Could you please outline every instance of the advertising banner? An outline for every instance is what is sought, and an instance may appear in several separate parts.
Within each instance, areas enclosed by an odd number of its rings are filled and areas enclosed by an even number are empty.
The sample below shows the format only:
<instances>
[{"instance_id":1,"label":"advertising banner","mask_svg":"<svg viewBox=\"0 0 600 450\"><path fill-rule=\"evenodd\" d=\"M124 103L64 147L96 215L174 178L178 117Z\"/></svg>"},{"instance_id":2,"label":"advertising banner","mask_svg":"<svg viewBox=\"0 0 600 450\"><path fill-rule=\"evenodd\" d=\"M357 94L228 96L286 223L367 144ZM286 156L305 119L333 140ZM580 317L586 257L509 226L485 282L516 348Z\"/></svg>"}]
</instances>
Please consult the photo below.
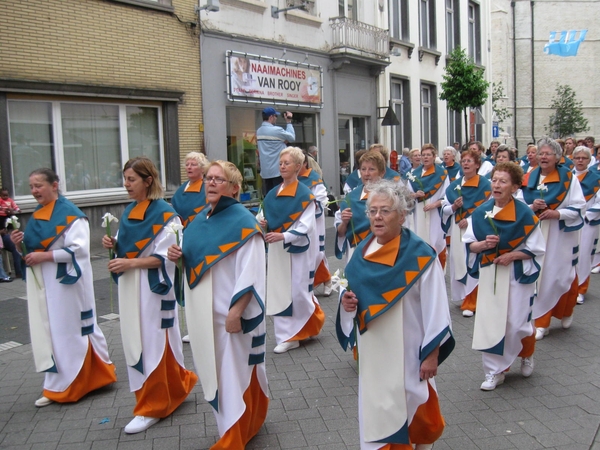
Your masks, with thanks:
<instances>
[{"instance_id":1,"label":"advertising banner","mask_svg":"<svg viewBox=\"0 0 600 450\"><path fill-rule=\"evenodd\" d=\"M226 58L228 98L231 101L237 101L322 108L322 70L320 66L230 51L227 51Z\"/></svg>"}]
</instances>

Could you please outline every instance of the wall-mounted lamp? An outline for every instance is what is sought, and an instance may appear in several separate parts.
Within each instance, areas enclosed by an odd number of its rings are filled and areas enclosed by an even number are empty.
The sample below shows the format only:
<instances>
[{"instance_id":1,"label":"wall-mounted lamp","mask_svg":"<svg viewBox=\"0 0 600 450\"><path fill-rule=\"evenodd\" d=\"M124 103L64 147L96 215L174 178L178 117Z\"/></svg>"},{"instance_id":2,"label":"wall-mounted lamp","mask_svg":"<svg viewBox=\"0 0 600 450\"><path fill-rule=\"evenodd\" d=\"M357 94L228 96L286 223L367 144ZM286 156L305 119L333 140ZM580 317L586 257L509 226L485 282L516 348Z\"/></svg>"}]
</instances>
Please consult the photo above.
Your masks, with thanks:
<instances>
[{"instance_id":1,"label":"wall-mounted lamp","mask_svg":"<svg viewBox=\"0 0 600 450\"><path fill-rule=\"evenodd\" d=\"M207 0L207 4L203 6L199 6L199 5L195 7L195 12L198 13L203 10L206 10L210 12L216 12L220 11L220 5L219 0Z\"/></svg>"},{"instance_id":2,"label":"wall-mounted lamp","mask_svg":"<svg viewBox=\"0 0 600 450\"><path fill-rule=\"evenodd\" d=\"M401 56L402 53L400 47L396 46L393 46L391 51L390 54L392 56L398 57Z\"/></svg>"},{"instance_id":3,"label":"wall-mounted lamp","mask_svg":"<svg viewBox=\"0 0 600 450\"><path fill-rule=\"evenodd\" d=\"M383 119L381 125L384 126L392 126L399 125L400 123L396 115L395 115L392 101L390 100L388 105L387 110L384 116L380 115L382 110L386 109L386 107L377 107L378 119Z\"/></svg>"},{"instance_id":4,"label":"wall-mounted lamp","mask_svg":"<svg viewBox=\"0 0 600 450\"><path fill-rule=\"evenodd\" d=\"M352 63L347 59L337 59L330 64L328 68L329 70L333 70L335 71L341 69L344 65Z\"/></svg>"},{"instance_id":5,"label":"wall-mounted lamp","mask_svg":"<svg viewBox=\"0 0 600 450\"><path fill-rule=\"evenodd\" d=\"M308 11L306 2L302 2L302 4L301 5L293 6L286 8L279 9L275 6L271 6L271 14L272 18L279 18L279 13L281 12L285 12L291 10L299 9L304 11Z\"/></svg>"}]
</instances>

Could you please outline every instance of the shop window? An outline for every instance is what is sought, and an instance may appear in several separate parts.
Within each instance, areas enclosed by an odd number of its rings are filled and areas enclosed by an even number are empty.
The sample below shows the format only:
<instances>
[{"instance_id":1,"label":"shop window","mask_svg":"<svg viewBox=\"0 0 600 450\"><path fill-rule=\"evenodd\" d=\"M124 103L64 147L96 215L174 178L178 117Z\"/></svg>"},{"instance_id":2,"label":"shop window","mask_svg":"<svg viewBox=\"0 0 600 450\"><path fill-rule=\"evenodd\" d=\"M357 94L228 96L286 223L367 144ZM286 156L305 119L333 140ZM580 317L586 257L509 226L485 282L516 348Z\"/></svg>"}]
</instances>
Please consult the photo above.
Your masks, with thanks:
<instances>
[{"instance_id":1,"label":"shop window","mask_svg":"<svg viewBox=\"0 0 600 450\"><path fill-rule=\"evenodd\" d=\"M34 167L51 167L60 176L62 193L85 192L99 192L122 187L122 166L129 158L137 156L148 156L157 166L162 175L164 166L160 131L161 114L159 107L120 104L30 101L8 100L11 157L13 173L13 188L16 196L30 195L28 177ZM164 185L164 175L161 176Z\"/></svg>"},{"instance_id":2,"label":"shop window","mask_svg":"<svg viewBox=\"0 0 600 450\"><path fill-rule=\"evenodd\" d=\"M242 201L250 201L262 198L262 180L260 176L260 164L258 152L256 132L262 123L262 109L258 110L247 108L227 108L227 117L226 121L227 133L227 158L237 166L244 179ZM291 145L305 150L312 145L316 145L316 115L292 111L293 115L292 124L294 128L296 139ZM287 122L280 116L276 125L285 129ZM282 112L285 110L281 108L277 110Z\"/></svg>"}]
</instances>

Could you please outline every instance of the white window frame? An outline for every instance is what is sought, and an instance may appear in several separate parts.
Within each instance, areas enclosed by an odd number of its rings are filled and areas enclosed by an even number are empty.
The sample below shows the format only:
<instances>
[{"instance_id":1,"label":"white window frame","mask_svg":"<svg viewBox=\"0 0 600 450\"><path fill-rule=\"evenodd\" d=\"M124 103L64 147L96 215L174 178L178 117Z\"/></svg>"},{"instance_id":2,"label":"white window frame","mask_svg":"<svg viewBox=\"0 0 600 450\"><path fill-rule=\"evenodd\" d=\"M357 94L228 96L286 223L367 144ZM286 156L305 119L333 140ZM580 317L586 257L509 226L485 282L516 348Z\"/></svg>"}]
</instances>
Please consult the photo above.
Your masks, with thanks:
<instances>
[{"instance_id":1,"label":"white window frame","mask_svg":"<svg viewBox=\"0 0 600 450\"><path fill-rule=\"evenodd\" d=\"M420 96L421 110L421 144L431 143L432 131L432 117L431 86L426 84L421 84ZM427 93L428 99L427 103L424 100L424 94ZM428 128L426 129L425 123L427 117Z\"/></svg>"},{"instance_id":2,"label":"white window frame","mask_svg":"<svg viewBox=\"0 0 600 450\"><path fill-rule=\"evenodd\" d=\"M419 0L419 37L420 47L431 49L436 49L436 37L435 8L435 0Z\"/></svg>"},{"instance_id":3,"label":"white window frame","mask_svg":"<svg viewBox=\"0 0 600 450\"><path fill-rule=\"evenodd\" d=\"M389 7L389 22L390 38L399 40L410 41L410 36L408 10L408 0L389 0L388 9Z\"/></svg>"},{"instance_id":4,"label":"white window frame","mask_svg":"<svg viewBox=\"0 0 600 450\"><path fill-rule=\"evenodd\" d=\"M358 0L338 0L338 10L340 14L340 17L344 17L358 22ZM349 5L350 2L353 5Z\"/></svg>"},{"instance_id":5,"label":"white window frame","mask_svg":"<svg viewBox=\"0 0 600 450\"><path fill-rule=\"evenodd\" d=\"M481 26L480 5L472 1L469 1L468 6L468 56L472 58L475 63L480 64L481 62Z\"/></svg>"},{"instance_id":6,"label":"white window frame","mask_svg":"<svg viewBox=\"0 0 600 450\"><path fill-rule=\"evenodd\" d=\"M131 102L127 103L103 101L98 102L79 100L49 100L9 99L8 103L16 102L39 103L51 103L51 115L54 151L53 156L53 168L59 176L59 189L68 199L85 199L104 198L108 195L117 194L121 195L126 192L124 187L94 189L82 191L67 191L66 168L64 152L64 147L62 123L61 104L89 104L115 106L119 106L119 133L121 149L121 160L123 165L129 158L129 152L127 130L127 107L136 107L153 108L157 110L160 169L160 177L162 185L166 186L165 154L163 130L163 113L161 105ZM30 203L36 204L30 195L15 196L16 201L25 206ZM10 125L10 106L8 112ZM9 136L10 142L14 140ZM12 158L12 147L11 149L11 160Z\"/></svg>"}]
</instances>

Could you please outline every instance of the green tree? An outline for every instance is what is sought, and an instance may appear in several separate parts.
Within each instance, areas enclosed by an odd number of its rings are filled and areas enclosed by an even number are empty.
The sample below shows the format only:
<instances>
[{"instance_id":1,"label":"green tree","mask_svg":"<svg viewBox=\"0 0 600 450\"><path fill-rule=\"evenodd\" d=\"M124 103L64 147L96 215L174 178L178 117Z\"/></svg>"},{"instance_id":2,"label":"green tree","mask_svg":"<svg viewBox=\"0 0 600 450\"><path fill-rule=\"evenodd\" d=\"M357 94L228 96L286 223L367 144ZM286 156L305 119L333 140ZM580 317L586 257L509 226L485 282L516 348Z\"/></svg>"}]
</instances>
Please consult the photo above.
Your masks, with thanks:
<instances>
[{"instance_id":1,"label":"green tree","mask_svg":"<svg viewBox=\"0 0 600 450\"><path fill-rule=\"evenodd\" d=\"M504 87L501 81L497 84L492 82L492 108L493 112L497 119L500 124L504 121L513 116L506 107L502 106L502 102L505 98ZM504 132L504 130L500 125L499 129Z\"/></svg>"},{"instance_id":2,"label":"green tree","mask_svg":"<svg viewBox=\"0 0 600 450\"><path fill-rule=\"evenodd\" d=\"M558 137L566 137L579 133L589 131L588 121L583 114L581 101L577 101L575 91L568 85L557 84L555 92L550 108L554 110L554 114L550 116L548 125L545 129L555 132Z\"/></svg>"},{"instance_id":3,"label":"green tree","mask_svg":"<svg viewBox=\"0 0 600 450\"><path fill-rule=\"evenodd\" d=\"M441 90L440 99L447 101L447 108L454 111L463 112L465 124L465 135L468 139L469 134L468 129L467 112L467 108L473 108L478 107L484 104L488 97L489 82L484 79L484 69L476 66L472 59L468 57L465 50L457 47L449 55L448 63L445 68L444 80L441 84Z\"/></svg>"}]
</instances>

